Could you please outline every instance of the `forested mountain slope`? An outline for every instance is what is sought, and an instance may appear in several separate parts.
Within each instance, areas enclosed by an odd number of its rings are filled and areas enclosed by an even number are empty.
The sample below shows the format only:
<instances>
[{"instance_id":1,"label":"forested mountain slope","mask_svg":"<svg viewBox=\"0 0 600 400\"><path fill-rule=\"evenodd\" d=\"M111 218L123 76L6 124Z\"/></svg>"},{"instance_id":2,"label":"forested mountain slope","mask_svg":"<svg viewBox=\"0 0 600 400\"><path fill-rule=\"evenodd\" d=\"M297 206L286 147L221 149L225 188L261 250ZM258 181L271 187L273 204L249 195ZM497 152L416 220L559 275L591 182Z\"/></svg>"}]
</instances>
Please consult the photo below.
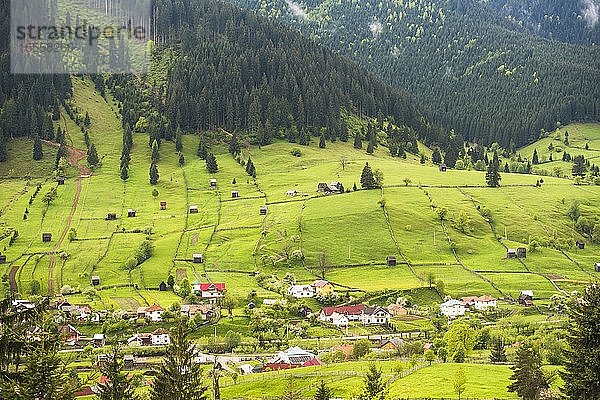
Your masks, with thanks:
<instances>
[{"instance_id":1,"label":"forested mountain slope","mask_svg":"<svg viewBox=\"0 0 600 400\"><path fill-rule=\"evenodd\" d=\"M332 49L357 61L389 82L415 96L435 122L460 131L468 139L480 139L487 143L498 141L505 146L517 146L536 139L541 129L552 130L558 120L563 123L583 119L598 119L600 112L600 51L597 47L572 45L548 40L532 34L504 17L488 4L473 0L367 0L363 1L335 0L312 0L302 3L280 0L230 0L288 23Z\"/></svg>"}]
</instances>

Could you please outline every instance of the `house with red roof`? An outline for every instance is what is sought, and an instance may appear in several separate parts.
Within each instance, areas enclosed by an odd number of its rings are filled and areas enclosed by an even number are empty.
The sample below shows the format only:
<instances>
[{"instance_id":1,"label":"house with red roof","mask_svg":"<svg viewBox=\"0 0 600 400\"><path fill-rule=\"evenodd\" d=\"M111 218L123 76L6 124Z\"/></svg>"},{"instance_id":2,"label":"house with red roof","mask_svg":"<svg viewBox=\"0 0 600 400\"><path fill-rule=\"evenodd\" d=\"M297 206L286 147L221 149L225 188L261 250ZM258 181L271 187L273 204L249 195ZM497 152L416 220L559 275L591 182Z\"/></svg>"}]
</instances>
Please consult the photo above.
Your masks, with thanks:
<instances>
[{"instance_id":1,"label":"house with red roof","mask_svg":"<svg viewBox=\"0 0 600 400\"><path fill-rule=\"evenodd\" d=\"M138 318L144 318L152 322L158 322L162 321L162 314L165 309L155 303L148 307L139 307L137 311Z\"/></svg>"},{"instance_id":2,"label":"house with red roof","mask_svg":"<svg viewBox=\"0 0 600 400\"><path fill-rule=\"evenodd\" d=\"M497 307L497 300L490 296L485 295L483 296L471 296L460 298L463 304L470 309L474 309L479 311L483 311Z\"/></svg>"},{"instance_id":3,"label":"house with red roof","mask_svg":"<svg viewBox=\"0 0 600 400\"><path fill-rule=\"evenodd\" d=\"M285 351L281 351L276 354L263 367L263 371L269 371L291 369L300 367L317 366L322 364L318 359L315 354L304 350L299 347L291 347Z\"/></svg>"},{"instance_id":4,"label":"house with red roof","mask_svg":"<svg viewBox=\"0 0 600 400\"><path fill-rule=\"evenodd\" d=\"M338 326L344 326L348 324L348 321L360 321L365 325L384 325L389 323L391 315L387 309L377 306L367 306L363 304L359 304L355 305L337 306L328 307L324 307L319 314L319 321L328 322Z\"/></svg>"},{"instance_id":5,"label":"house with red roof","mask_svg":"<svg viewBox=\"0 0 600 400\"><path fill-rule=\"evenodd\" d=\"M226 289L225 283L203 283L197 282L192 286L192 290L195 294L200 296L202 299L207 300L212 304L216 302L223 297Z\"/></svg>"},{"instance_id":6,"label":"house with red roof","mask_svg":"<svg viewBox=\"0 0 600 400\"><path fill-rule=\"evenodd\" d=\"M59 328L59 332L60 336L67 344L72 345L76 344L79 340L81 334L76 328L69 324L62 326Z\"/></svg>"}]
</instances>

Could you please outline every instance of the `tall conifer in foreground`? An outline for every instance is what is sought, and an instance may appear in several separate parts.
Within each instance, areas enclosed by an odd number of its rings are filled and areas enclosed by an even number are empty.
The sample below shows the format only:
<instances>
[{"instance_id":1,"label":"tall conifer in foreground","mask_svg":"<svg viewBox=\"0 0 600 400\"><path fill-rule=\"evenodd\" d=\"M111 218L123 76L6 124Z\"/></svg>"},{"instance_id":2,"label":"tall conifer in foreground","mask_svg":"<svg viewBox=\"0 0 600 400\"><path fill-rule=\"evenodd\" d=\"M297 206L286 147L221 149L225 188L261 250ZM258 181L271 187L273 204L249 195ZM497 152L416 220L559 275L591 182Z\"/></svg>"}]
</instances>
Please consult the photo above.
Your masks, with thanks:
<instances>
[{"instance_id":1,"label":"tall conifer in foreground","mask_svg":"<svg viewBox=\"0 0 600 400\"><path fill-rule=\"evenodd\" d=\"M499 187L500 185L501 177L499 171L499 160L498 156L497 151L494 151L493 160L489 163L486 174L486 182L488 186L493 187Z\"/></svg>"}]
</instances>

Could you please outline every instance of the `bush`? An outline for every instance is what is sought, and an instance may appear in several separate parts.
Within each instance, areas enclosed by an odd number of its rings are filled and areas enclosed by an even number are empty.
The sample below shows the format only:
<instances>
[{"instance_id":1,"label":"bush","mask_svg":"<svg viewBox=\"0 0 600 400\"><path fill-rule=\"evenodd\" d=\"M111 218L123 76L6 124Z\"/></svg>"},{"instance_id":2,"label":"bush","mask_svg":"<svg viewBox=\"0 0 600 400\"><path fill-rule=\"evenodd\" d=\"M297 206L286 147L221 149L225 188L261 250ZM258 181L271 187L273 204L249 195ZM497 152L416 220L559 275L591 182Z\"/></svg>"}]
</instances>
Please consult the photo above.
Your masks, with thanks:
<instances>
[{"instance_id":1,"label":"bush","mask_svg":"<svg viewBox=\"0 0 600 400\"><path fill-rule=\"evenodd\" d=\"M301 157L302 155L301 151L299 150L301 149L295 148L290 151L290 152L293 156L297 157Z\"/></svg>"}]
</instances>

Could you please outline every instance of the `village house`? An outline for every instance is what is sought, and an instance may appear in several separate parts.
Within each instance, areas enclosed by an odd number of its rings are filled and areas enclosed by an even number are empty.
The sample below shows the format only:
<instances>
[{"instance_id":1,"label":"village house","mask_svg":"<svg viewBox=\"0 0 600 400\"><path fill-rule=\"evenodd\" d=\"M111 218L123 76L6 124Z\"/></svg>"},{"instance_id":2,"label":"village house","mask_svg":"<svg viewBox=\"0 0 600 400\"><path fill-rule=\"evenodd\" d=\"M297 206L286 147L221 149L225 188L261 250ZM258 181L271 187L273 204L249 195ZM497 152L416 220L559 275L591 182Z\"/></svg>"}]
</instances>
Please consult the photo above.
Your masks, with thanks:
<instances>
[{"instance_id":1,"label":"village house","mask_svg":"<svg viewBox=\"0 0 600 400\"><path fill-rule=\"evenodd\" d=\"M196 214L200 211L199 210L197 205L191 205L189 208L189 213L192 214Z\"/></svg>"},{"instance_id":2,"label":"village house","mask_svg":"<svg viewBox=\"0 0 600 400\"><path fill-rule=\"evenodd\" d=\"M391 304L386 307L388 311L393 316L403 316L408 314L408 310L405 307L398 304L392 303L394 304Z\"/></svg>"},{"instance_id":3,"label":"village house","mask_svg":"<svg viewBox=\"0 0 600 400\"><path fill-rule=\"evenodd\" d=\"M456 318L456 317L464 315L467 309L464 303L460 300L450 299L440 305L440 309L441 313L450 319Z\"/></svg>"},{"instance_id":4,"label":"village house","mask_svg":"<svg viewBox=\"0 0 600 400\"><path fill-rule=\"evenodd\" d=\"M152 322L158 322L162 321L162 314L165 310L160 305L154 304L149 307L139 307L137 310L137 314L138 318L144 318Z\"/></svg>"},{"instance_id":5,"label":"village house","mask_svg":"<svg viewBox=\"0 0 600 400\"><path fill-rule=\"evenodd\" d=\"M385 325L389 324L391 315L387 309L379 306L366 306L362 314L360 319L363 325Z\"/></svg>"},{"instance_id":6,"label":"village house","mask_svg":"<svg viewBox=\"0 0 600 400\"><path fill-rule=\"evenodd\" d=\"M342 187L343 187L341 183L339 182L332 182L332 183L328 185L327 183L321 182L322 183L318 183L317 191L318 193L331 194L335 194L340 193Z\"/></svg>"},{"instance_id":7,"label":"village house","mask_svg":"<svg viewBox=\"0 0 600 400\"><path fill-rule=\"evenodd\" d=\"M517 258L517 253L516 249L507 249L506 256L507 259L510 259Z\"/></svg>"},{"instance_id":8,"label":"village house","mask_svg":"<svg viewBox=\"0 0 600 400\"><path fill-rule=\"evenodd\" d=\"M14 306L17 312L23 311L35 309L35 304L28 300L18 299L16 299L12 301L13 308Z\"/></svg>"},{"instance_id":9,"label":"village house","mask_svg":"<svg viewBox=\"0 0 600 400\"><path fill-rule=\"evenodd\" d=\"M254 368L252 365L248 364L243 364L237 367L237 369L239 374L242 375L246 375L254 373Z\"/></svg>"},{"instance_id":10,"label":"village house","mask_svg":"<svg viewBox=\"0 0 600 400\"><path fill-rule=\"evenodd\" d=\"M291 347L285 351L281 351L271 358L263 367L263 371L272 371L289 369L301 367L321 365L321 362L317 359L315 354L304 350L299 347Z\"/></svg>"},{"instance_id":11,"label":"village house","mask_svg":"<svg viewBox=\"0 0 600 400\"><path fill-rule=\"evenodd\" d=\"M161 281L159 285L159 291L163 292L166 291L167 291L167 284L163 281Z\"/></svg>"},{"instance_id":12,"label":"village house","mask_svg":"<svg viewBox=\"0 0 600 400\"><path fill-rule=\"evenodd\" d=\"M309 285L292 285L288 290L288 295L289 295L296 298L310 298L314 297L315 293L315 289L313 286Z\"/></svg>"},{"instance_id":13,"label":"village house","mask_svg":"<svg viewBox=\"0 0 600 400\"><path fill-rule=\"evenodd\" d=\"M153 346L165 346L170 344L170 338L169 333L166 329L162 328L157 328L151 335L151 342Z\"/></svg>"},{"instance_id":14,"label":"village house","mask_svg":"<svg viewBox=\"0 0 600 400\"><path fill-rule=\"evenodd\" d=\"M216 303L220 299L224 296L225 288L225 283L198 283L200 282L192 284L192 291L202 299L207 300L212 304Z\"/></svg>"},{"instance_id":15,"label":"village house","mask_svg":"<svg viewBox=\"0 0 600 400\"><path fill-rule=\"evenodd\" d=\"M113 221L111 220L116 220L117 218L117 214L115 213L108 213L105 219L108 220Z\"/></svg>"},{"instance_id":16,"label":"village house","mask_svg":"<svg viewBox=\"0 0 600 400\"><path fill-rule=\"evenodd\" d=\"M585 242L582 240L577 240L576 242L576 246L577 248L582 250L585 249Z\"/></svg>"},{"instance_id":17,"label":"village house","mask_svg":"<svg viewBox=\"0 0 600 400\"><path fill-rule=\"evenodd\" d=\"M316 296L321 297L326 297L333 294L334 292L334 288L332 284L328 281L324 280L317 280L312 283L312 285L315 291Z\"/></svg>"},{"instance_id":18,"label":"village house","mask_svg":"<svg viewBox=\"0 0 600 400\"><path fill-rule=\"evenodd\" d=\"M495 298L485 295L483 296L473 296L463 297L461 300L466 307L472 310L484 311L498 307L497 306L497 301Z\"/></svg>"},{"instance_id":19,"label":"village house","mask_svg":"<svg viewBox=\"0 0 600 400\"><path fill-rule=\"evenodd\" d=\"M347 327L349 323L349 319L348 316L335 312L330 316L329 321L331 323L337 327Z\"/></svg>"},{"instance_id":20,"label":"village house","mask_svg":"<svg viewBox=\"0 0 600 400\"><path fill-rule=\"evenodd\" d=\"M93 286L97 286L100 285L100 277L98 276L92 276L91 279L91 283Z\"/></svg>"},{"instance_id":21,"label":"village house","mask_svg":"<svg viewBox=\"0 0 600 400\"><path fill-rule=\"evenodd\" d=\"M52 241L52 234L50 233L42 233L42 242L47 243Z\"/></svg>"},{"instance_id":22,"label":"village house","mask_svg":"<svg viewBox=\"0 0 600 400\"><path fill-rule=\"evenodd\" d=\"M363 323L363 325L384 325L389 323L391 315L385 308L377 306L372 307L361 304L356 305L324 307L319 314L319 320L325 322L331 323L339 327L348 325L348 321L359 321Z\"/></svg>"},{"instance_id":23,"label":"village house","mask_svg":"<svg viewBox=\"0 0 600 400\"><path fill-rule=\"evenodd\" d=\"M152 335L149 333L137 333L127 339L127 342L128 346L132 347L136 347L149 346L152 344Z\"/></svg>"},{"instance_id":24,"label":"village house","mask_svg":"<svg viewBox=\"0 0 600 400\"><path fill-rule=\"evenodd\" d=\"M326 307L322 308L319 317L320 321L333 323L334 315L337 314L341 316L345 316L348 321L358 321L365 308L364 304L359 304L355 305L341 306L336 306Z\"/></svg>"},{"instance_id":25,"label":"village house","mask_svg":"<svg viewBox=\"0 0 600 400\"><path fill-rule=\"evenodd\" d=\"M389 266L396 266L397 264L397 260L396 256L391 255L386 257L386 265Z\"/></svg>"},{"instance_id":26,"label":"village house","mask_svg":"<svg viewBox=\"0 0 600 400\"><path fill-rule=\"evenodd\" d=\"M194 263L202 263L203 261L203 255L198 253L197 254L193 254L192 258Z\"/></svg>"},{"instance_id":27,"label":"village house","mask_svg":"<svg viewBox=\"0 0 600 400\"><path fill-rule=\"evenodd\" d=\"M268 211L268 210L267 206L260 206L259 210L259 214L263 216L267 215Z\"/></svg>"},{"instance_id":28,"label":"village house","mask_svg":"<svg viewBox=\"0 0 600 400\"><path fill-rule=\"evenodd\" d=\"M405 343L403 339L399 338L392 338L390 339L386 339L382 340L380 347L381 350L388 351L398 351L404 344Z\"/></svg>"},{"instance_id":29,"label":"village house","mask_svg":"<svg viewBox=\"0 0 600 400\"><path fill-rule=\"evenodd\" d=\"M209 319L215 315L213 308L211 306L202 304L185 304L181 305L180 312L182 316L185 316L191 319L197 315L201 315L202 320L206 320Z\"/></svg>"},{"instance_id":30,"label":"village house","mask_svg":"<svg viewBox=\"0 0 600 400\"><path fill-rule=\"evenodd\" d=\"M160 210L166 210L167 208L167 202L165 201L160 201Z\"/></svg>"},{"instance_id":31,"label":"village house","mask_svg":"<svg viewBox=\"0 0 600 400\"><path fill-rule=\"evenodd\" d=\"M73 345L80 341L79 340L81 336L81 334L76 328L69 324L59 327L59 332L61 339L65 341L68 345Z\"/></svg>"},{"instance_id":32,"label":"village house","mask_svg":"<svg viewBox=\"0 0 600 400\"><path fill-rule=\"evenodd\" d=\"M352 356L353 351L354 349L354 345L350 344L344 344L340 345L337 345L333 346L330 350L331 353L341 352L344 356L344 359L349 360Z\"/></svg>"},{"instance_id":33,"label":"village house","mask_svg":"<svg viewBox=\"0 0 600 400\"><path fill-rule=\"evenodd\" d=\"M517 300L517 301L520 305L528 307L534 305L533 303L533 299L534 295L532 290L522 290Z\"/></svg>"},{"instance_id":34,"label":"village house","mask_svg":"<svg viewBox=\"0 0 600 400\"><path fill-rule=\"evenodd\" d=\"M216 187L217 185L217 180L213 178L209 180L210 186L212 188Z\"/></svg>"}]
</instances>

